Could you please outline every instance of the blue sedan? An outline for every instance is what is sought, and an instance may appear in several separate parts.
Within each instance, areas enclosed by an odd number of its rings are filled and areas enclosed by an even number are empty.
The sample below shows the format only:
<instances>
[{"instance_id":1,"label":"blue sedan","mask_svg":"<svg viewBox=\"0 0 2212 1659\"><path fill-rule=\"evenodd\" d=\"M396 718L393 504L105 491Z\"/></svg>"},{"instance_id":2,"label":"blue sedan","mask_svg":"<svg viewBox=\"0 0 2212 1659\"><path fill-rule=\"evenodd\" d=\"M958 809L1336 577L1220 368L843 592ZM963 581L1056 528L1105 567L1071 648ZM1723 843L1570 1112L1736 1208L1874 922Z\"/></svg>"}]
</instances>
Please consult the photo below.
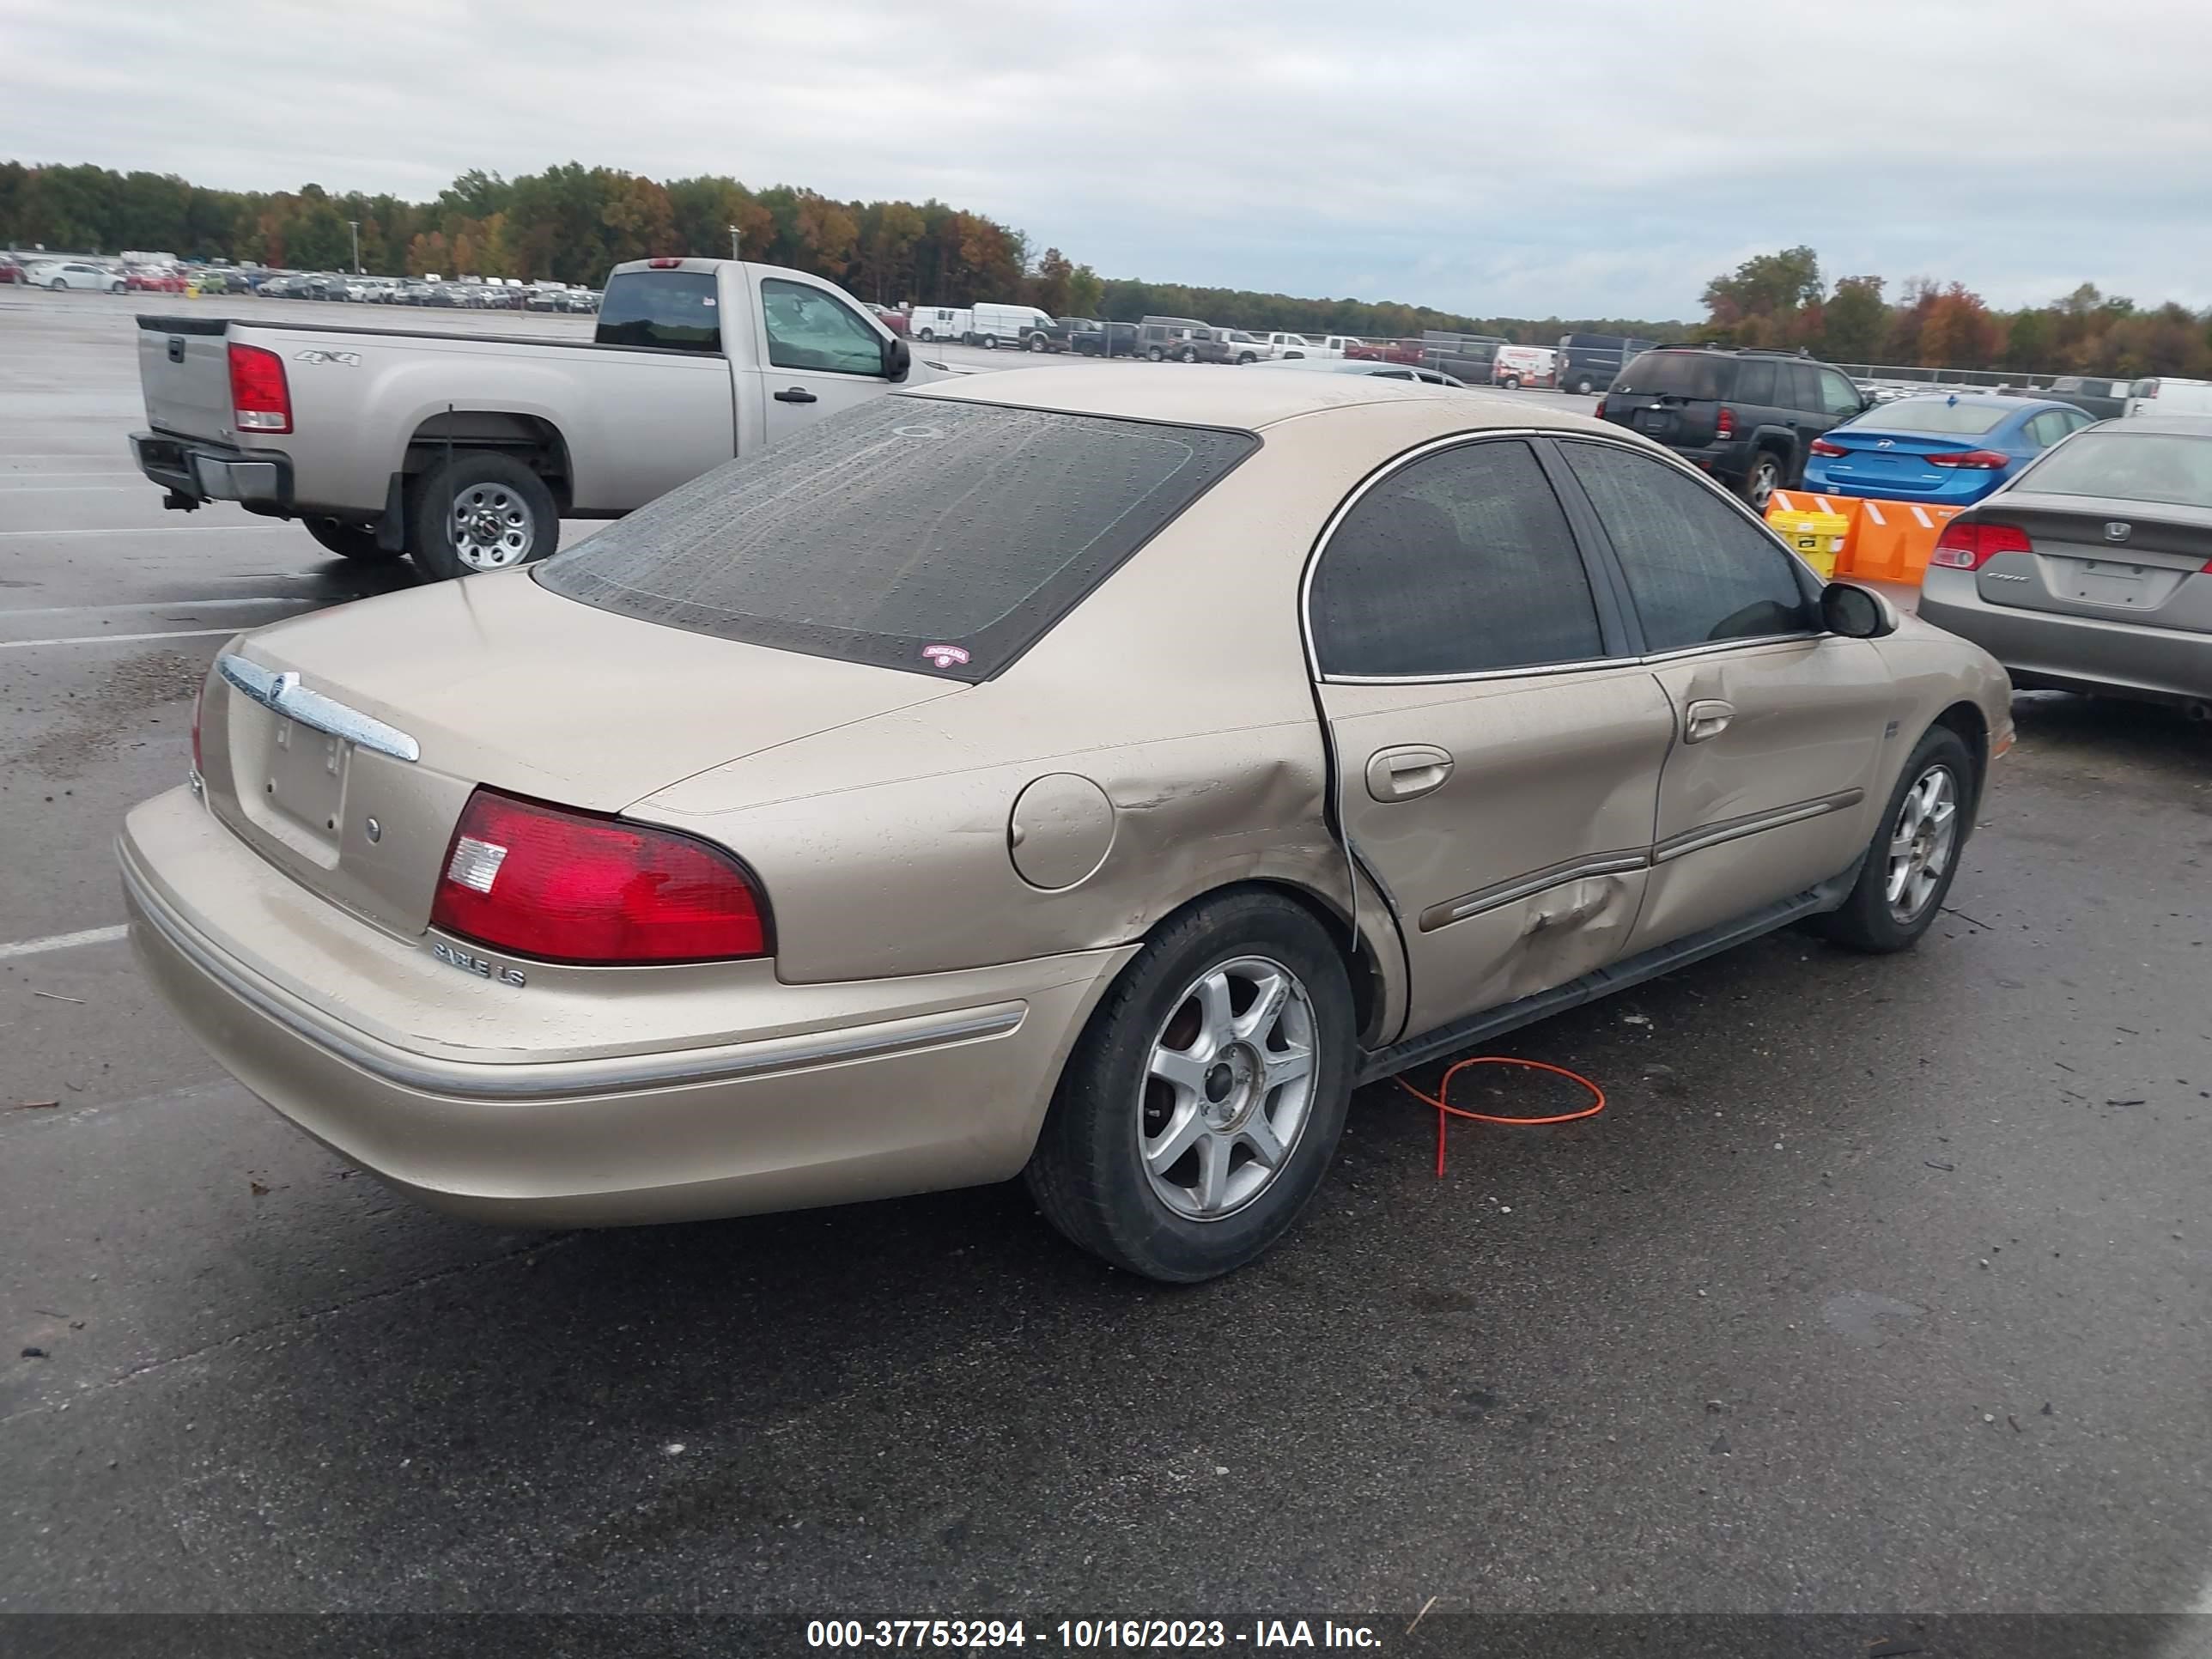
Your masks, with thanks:
<instances>
[{"instance_id":1,"label":"blue sedan","mask_svg":"<svg viewBox=\"0 0 2212 1659\"><path fill-rule=\"evenodd\" d=\"M1829 430L1810 444L1803 488L1818 493L1965 506L1982 500L2044 450L2081 427L2094 423L2093 417L2072 404L2004 395L1911 397L1877 406Z\"/></svg>"}]
</instances>

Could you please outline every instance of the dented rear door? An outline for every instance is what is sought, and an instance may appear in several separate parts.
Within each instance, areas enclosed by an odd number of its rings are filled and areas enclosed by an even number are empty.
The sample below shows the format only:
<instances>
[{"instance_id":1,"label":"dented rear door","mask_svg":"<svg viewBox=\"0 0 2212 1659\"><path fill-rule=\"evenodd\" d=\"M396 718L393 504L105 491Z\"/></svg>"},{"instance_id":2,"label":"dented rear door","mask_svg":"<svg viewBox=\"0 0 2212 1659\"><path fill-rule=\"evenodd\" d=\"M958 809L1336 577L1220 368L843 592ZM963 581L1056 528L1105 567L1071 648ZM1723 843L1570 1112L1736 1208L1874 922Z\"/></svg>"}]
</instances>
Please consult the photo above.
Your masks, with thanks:
<instances>
[{"instance_id":1,"label":"dented rear door","mask_svg":"<svg viewBox=\"0 0 2212 1659\"><path fill-rule=\"evenodd\" d=\"M1626 665L1530 678L1412 685L1326 684L1321 689L1337 757L1340 822L1370 878L1385 890L1405 943L1411 980L1407 1036L1569 981L1617 959L1632 932L1645 889L1656 797L1673 726L1668 702L1648 669Z\"/></svg>"}]
</instances>

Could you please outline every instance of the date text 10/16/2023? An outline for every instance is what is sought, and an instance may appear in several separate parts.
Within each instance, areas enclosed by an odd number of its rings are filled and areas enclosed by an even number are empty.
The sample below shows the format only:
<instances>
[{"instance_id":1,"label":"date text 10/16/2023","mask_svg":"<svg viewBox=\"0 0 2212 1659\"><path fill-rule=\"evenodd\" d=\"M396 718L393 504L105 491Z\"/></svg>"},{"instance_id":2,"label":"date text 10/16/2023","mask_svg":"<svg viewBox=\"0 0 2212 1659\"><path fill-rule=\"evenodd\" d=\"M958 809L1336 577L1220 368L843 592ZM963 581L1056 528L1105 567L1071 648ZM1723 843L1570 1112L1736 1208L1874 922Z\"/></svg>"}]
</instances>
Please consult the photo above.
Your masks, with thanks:
<instances>
[{"instance_id":1,"label":"date text 10/16/2023","mask_svg":"<svg viewBox=\"0 0 2212 1659\"><path fill-rule=\"evenodd\" d=\"M1036 1646L1076 1650L1156 1650L1224 1649L1238 1646L1261 1650L1373 1650L1382 1644L1371 1626L1322 1620L1260 1619L1243 1627L1223 1620L1136 1619L1079 1620L1035 1624L1023 1620L908 1619L868 1620L809 1620L806 1644L815 1649L939 1649L962 1650Z\"/></svg>"}]
</instances>

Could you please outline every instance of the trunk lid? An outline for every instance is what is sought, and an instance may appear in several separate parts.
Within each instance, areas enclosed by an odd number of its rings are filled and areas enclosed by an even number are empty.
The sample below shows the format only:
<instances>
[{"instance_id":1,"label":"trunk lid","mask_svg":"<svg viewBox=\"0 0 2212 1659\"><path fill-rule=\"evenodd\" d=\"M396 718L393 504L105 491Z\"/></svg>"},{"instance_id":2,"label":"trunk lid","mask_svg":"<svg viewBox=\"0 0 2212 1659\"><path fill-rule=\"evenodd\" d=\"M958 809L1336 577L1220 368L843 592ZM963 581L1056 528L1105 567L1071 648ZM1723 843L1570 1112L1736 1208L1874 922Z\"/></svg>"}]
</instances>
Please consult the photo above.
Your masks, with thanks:
<instances>
[{"instance_id":1,"label":"trunk lid","mask_svg":"<svg viewBox=\"0 0 2212 1659\"><path fill-rule=\"evenodd\" d=\"M296 880L392 933L411 938L424 931L453 827L477 785L608 813L697 772L838 726L960 692L963 685L912 673L745 645L617 615L549 593L523 570L421 587L278 623L233 644L209 680L200 722L204 783L210 808L232 830Z\"/></svg>"},{"instance_id":2,"label":"trunk lid","mask_svg":"<svg viewBox=\"0 0 2212 1659\"><path fill-rule=\"evenodd\" d=\"M229 325L224 319L141 316L137 319L139 374L149 425L158 431L223 442L234 441L227 334Z\"/></svg>"},{"instance_id":3,"label":"trunk lid","mask_svg":"<svg viewBox=\"0 0 2212 1659\"><path fill-rule=\"evenodd\" d=\"M2015 491L1992 499L1975 517L2018 527L2031 539L2031 553L1997 553L1977 573L1978 592L1984 602L2001 606L2212 634L2212 577L2204 568L2212 557L2212 511L2185 506Z\"/></svg>"},{"instance_id":4,"label":"trunk lid","mask_svg":"<svg viewBox=\"0 0 2212 1659\"><path fill-rule=\"evenodd\" d=\"M1878 496L1892 489L1905 496L1936 493L1959 477L1957 470L1933 466L1926 458L1935 454L1954 454L1987 447L1974 436L1894 433L1836 427L1821 434L1823 441L1850 453L1827 459L1824 473L1828 479Z\"/></svg>"}]
</instances>

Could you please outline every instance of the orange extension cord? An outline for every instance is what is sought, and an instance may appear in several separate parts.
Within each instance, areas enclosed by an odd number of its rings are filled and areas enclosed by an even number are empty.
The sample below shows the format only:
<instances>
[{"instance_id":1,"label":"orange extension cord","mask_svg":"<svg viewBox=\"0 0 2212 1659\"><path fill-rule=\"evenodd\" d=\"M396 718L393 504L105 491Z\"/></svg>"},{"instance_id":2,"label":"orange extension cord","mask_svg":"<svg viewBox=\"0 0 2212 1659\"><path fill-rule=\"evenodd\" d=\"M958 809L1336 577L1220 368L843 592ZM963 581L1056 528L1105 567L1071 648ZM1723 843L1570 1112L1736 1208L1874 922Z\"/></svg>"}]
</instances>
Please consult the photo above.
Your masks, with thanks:
<instances>
[{"instance_id":1,"label":"orange extension cord","mask_svg":"<svg viewBox=\"0 0 2212 1659\"><path fill-rule=\"evenodd\" d=\"M1436 1175L1441 1179L1445 1172L1448 1123L1452 1117L1498 1125L1531 1127L1563 1124L1595 1116L1604 1109L1607 1100L1601 1089L1591 1080L1565 1068L1544 1062L1511 1057L1484 1055L1461 1060L1446 1069L1435 1096L1427 1095L1401 1078L1396 1080L1406 1091L1438 1112ZM1589 1091L1595 1103L1578 1111L1545 1116L1512 1117L1478 1113L1447 1103L1454 1076L1468 1067L1486 1065L1516 1066L1559 1075Z\"/></svg>"}]
</instances>

